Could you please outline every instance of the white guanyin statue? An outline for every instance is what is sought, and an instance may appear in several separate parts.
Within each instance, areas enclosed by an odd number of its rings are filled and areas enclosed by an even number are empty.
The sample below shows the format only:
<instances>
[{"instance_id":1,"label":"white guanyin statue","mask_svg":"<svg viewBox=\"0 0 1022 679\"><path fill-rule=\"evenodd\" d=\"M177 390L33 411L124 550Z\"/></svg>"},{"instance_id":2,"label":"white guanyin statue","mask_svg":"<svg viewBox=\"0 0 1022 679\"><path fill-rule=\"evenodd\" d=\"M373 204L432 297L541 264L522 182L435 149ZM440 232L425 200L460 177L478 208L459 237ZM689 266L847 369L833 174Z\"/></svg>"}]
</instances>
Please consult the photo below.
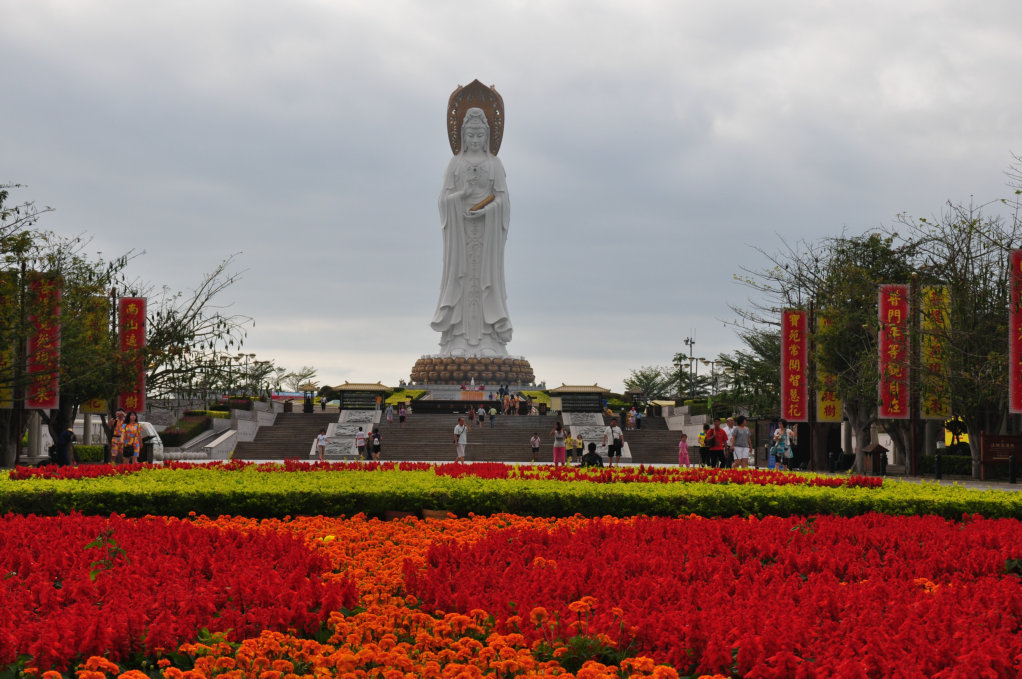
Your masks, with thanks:
<instances>
[{"instance_id":1,"label":"white guanyin statue","mask_svg":"<svg viewBox=\"0 0 1022 679\"><path fill-rule=\"evenodd\" d=\"M460 148L448 164L439 200L439 207L443 237L443 271L439 301L430 327L441 333L440 355L447 356L505 357L512 334L512 327L507 306L504 270L504 255L509 223L509 201L504 168L492 145L491 124L482 108L467 108L460 126Z\"/></svg>"}]
</instances>

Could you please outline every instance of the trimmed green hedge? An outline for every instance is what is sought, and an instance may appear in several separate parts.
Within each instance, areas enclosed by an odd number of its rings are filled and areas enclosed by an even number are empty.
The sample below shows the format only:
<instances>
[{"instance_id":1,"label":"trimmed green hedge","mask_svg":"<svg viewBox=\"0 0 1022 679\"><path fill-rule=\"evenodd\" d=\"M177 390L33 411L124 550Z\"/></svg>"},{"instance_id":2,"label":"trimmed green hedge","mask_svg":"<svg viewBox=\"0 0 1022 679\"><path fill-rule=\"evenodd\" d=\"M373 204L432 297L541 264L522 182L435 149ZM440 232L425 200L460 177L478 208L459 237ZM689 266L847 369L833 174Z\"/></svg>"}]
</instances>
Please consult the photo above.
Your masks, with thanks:
<instances>
[{"instance_id":1,"label":"trimmed green hedge","mask_svg":"<svg viewBox=\"0 0 1022 679\"><path fill-rule=\"evenodd\" d=\"M729 516L830 514L846 516L877 512L899 515L934 514L954 519L966 514L1022 518L1022 493L971 490L961 487L887 480L881 489L787 486L725 485L694 483L655 484L504 480L441 477L430 472L408 471L266 473L252 469L230 472L200 469L181 470L150 470L124 476L77 480L34 480L12 481L0 476L0 512L55 514L73 511L102 515L114 512L137 516L148 514L186 516L191 512L215 516L223 514L260 518L302 515L380 515L386 510L418 511L425 508L448 510L460 515L506 512L534 516L673 515Z\"/></svg>"},{"instance_id":2,"label":"trimmed green hedge","mask_svg":"<svg viewBox=\"0 0 1022 679\"><path fill-rule=\"evenodd\" d=\"M176 447L184 444L204 431L212 428L212 418L208 416L196 416L186 415L173 425L161 432L160 437L165 446L170 447Z\"/></svg>"},{"instance_id":3,"label":"trimmed green hedge","mask_svg":"<svg viewBox=\"0 0 1022 679\"><path fill-rule=\"evenodd\" d=\"M227 419L231 419L231 415L229 410L214 410L190 410L183 412L184 416L197 416L202 417L207 416L212 418Z\"/></svg>"},{"instance_id":4,"label":"trimmed green hedge","mask_svg":"<svg viewBox=\"0 0 1022 679\"><path fill-rule=\"evenodd\" d=\"M972 456L950 455L941 454L941 467L942 475L949 475L972 476ZM934 473L935 465L935 455L924 455L920 460L921 473L930 474Z\"/></svg>"},{"instance_id":5,"label":"trimmed green hedge","mask_svg":"<svg viewBox=\"0 0 1022 679\"><path fill-rule=\"evenodd\" d=\"M104 459L104 445L80 445L76 444L74 447L75 458L80 462L102 462Z\"/></svg>"}]
</instances>

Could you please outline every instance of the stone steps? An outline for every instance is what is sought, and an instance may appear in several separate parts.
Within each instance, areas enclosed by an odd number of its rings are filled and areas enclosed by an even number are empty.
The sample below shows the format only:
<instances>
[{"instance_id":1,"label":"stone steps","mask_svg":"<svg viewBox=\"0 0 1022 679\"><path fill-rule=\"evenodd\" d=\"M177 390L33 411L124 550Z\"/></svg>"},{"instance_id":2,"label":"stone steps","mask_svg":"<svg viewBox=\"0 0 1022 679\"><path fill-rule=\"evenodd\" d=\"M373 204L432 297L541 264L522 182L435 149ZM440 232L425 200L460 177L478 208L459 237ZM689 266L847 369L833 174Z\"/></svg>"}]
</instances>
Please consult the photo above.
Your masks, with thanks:
<instances>
[{"instance_id":1,"label":"stone steps","mask_svg":"<svg viewBox=\"0 0 1022 679\"><path fill-rule=\"evenodd\" d=\"M473 461L527 462L531 460L531 450L529 442L533 432L539 433L542 441L540 459L552 459L552 438L549 433L560 418L554 416L506 416L498 415L491 430L488 416L482 426L473 425L467 436L466 460ZM412 414L402 428L398 423L380 425L382 449L381 460L406 460L453 461L456 453L453 430L458 421L458 415L433 414Z\"/></svg>"},{"instance_id":2,"label":"stone steps","mask_svg":"<svg viewBox=\"0 0 1022 679\"><path fill-rule=\"evenodd\" d=\"M309 413L282 413L278 415L273 426L260 427L253 441L236 443L233 459L250 460L283 460L289 458L308 459L317 434L331 423L337 421L338 413L329 411Z\"/></svg>"}]
</instances>

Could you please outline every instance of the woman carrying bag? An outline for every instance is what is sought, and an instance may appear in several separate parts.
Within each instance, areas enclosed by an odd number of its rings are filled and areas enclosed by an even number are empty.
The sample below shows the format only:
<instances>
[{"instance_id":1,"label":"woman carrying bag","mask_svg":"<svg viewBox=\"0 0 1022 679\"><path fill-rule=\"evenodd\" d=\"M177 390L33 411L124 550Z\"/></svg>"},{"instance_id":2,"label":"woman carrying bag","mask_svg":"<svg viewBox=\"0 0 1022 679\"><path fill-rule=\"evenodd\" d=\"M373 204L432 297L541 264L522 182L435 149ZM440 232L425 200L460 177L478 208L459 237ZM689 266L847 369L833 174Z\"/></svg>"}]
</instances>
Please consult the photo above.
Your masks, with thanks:
<instances>
[{"instance_id":1,"label":"woman carrying bag","mask_svg":"<svg viewBox=\"0 0 1022 679\"><path fill-rule=\"evenodd\" d=\"M774 433L773 442L770 451L774 456L775 460L775 468L779 470L789 470L791 458L793 457L793 446L796 442L796 437L794 432L789 428L787 420L781 419L780 425Z\"/></svg>"}]
</instances>

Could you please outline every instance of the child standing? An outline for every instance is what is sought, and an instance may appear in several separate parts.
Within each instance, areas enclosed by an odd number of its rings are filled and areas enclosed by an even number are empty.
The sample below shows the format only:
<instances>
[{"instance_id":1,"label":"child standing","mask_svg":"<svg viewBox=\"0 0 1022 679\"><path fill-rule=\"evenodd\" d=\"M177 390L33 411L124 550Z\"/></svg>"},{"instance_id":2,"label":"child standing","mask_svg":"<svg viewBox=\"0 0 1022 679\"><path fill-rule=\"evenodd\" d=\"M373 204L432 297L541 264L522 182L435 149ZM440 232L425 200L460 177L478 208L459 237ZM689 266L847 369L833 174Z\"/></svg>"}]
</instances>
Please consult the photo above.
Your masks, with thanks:
<instances>
[{"instance_id":1,"label":"child standing","mask_svg":"<svg viewBox=\"0 0 1022 679\"><path fill-rule=\"evenodd\" d=\"M530 440L531 450L531 458L533 463L537 462L538 455L541 443L540 437L535 431Z\"/></svg>"},{"instance_id":2,"label":"child standing","mask_svg":"<svg viewBox=\"0 0 1022 679\"><path fill-rule=\"evenodd\" d=\"M679 466L684 467L689 466L690 462L687 440L687 434L683 433L679 442L678 459Z\"/></svg>"}]
</instances>

